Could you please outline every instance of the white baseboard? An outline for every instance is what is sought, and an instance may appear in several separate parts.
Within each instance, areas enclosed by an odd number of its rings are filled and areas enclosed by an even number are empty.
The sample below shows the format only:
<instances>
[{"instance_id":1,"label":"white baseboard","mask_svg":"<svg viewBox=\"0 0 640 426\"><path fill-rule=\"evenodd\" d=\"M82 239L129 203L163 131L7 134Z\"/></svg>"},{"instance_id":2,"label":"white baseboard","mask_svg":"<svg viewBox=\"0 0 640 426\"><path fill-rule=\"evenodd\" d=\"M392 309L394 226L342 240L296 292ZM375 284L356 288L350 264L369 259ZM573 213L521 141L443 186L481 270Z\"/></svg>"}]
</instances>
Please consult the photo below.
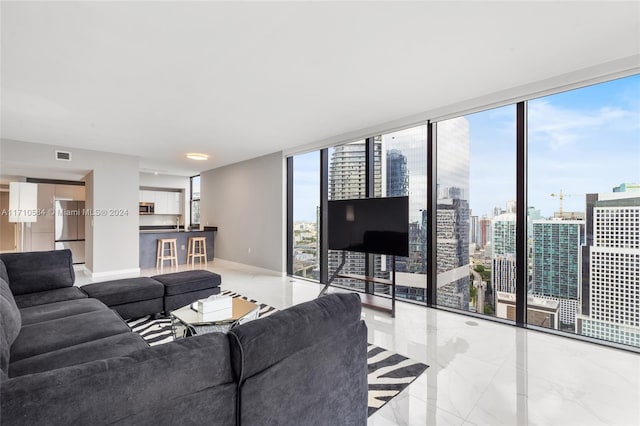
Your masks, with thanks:
<instances>
[{"instance_id":1,"label":"white baseboard","mask_svg":"<svg viewBox=\"0 0 640 426\"><path fill-rule=\"evenodd\" d=\"M125 276L135 277L140 275L140 268L132 268L130 269L116 270L100 272L93 272L87 269L91 276L91 280L103 280L106 278L112 278L110 277L118 278L122 278Z\"/></svg>"},{"instance_id":2,"label":"white baseboard","mask_svg":"<svg viewBox=\"0 0 640 426\"><path fill-rule=\"evenodd\" d=\"M221 267L232 268L236 267L252 271L259 273L270 275L282 276L282 277L286 276L286 272L273 270L233 261L218 258L214 258L214 262L216 262L215 267Z\"/></svg>"}]
</instances>

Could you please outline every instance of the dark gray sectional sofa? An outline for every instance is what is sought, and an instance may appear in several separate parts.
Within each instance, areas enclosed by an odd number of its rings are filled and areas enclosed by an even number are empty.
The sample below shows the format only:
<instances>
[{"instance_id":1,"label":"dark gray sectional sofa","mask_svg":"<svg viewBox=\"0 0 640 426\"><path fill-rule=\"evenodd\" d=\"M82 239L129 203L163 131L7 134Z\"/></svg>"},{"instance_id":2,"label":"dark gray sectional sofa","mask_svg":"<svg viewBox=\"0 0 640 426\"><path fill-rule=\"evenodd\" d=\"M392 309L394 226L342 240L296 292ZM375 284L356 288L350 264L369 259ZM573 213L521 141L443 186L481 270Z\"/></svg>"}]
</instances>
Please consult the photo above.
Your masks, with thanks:
<instances>
[{"instance_id":1,"label":"dark gray sectional sofa","mask_svg":"<svg viewBox=\"0 0 640 426\"><path fill-rule=\"evenodd\" d=\"M114 424L148 425L197 424L232 425L355 425L367 423L367 392L366 327L360 316L360 300L356 294L332 295L304 303L234 328L229 334L212 333L151 347L138 335L132 332L117 312L73 286L74 276L69 252L59 251L0 255L0 424L5 425L91 425Z\"/></svg>"}]
</instances>

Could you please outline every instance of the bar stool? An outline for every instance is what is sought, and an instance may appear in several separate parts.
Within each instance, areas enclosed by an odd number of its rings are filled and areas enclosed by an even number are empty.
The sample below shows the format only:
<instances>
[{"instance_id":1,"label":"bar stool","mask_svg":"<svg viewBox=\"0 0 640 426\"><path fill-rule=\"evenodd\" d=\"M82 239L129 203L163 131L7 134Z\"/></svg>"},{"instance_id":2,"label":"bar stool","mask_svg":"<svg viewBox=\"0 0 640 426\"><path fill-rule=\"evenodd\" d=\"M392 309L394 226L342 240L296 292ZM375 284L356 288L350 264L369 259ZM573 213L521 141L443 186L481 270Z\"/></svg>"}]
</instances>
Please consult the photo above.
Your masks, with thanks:
<instances>
[{"instance_id":1,"label":"bar stool","mask_svg":"<svg viewBox=\"0 0 640 426\"><path fill-rule=\"evenodd\" d=\"M205 267L207 266L206 241L206 237L190 237L188 242L187 264L191 262L191 267L193 268L195 264L196 257L201 265L203 258Z\"/></svg>"},{"instance_id":2,"label":"bar stool","mask_svg":"<svg viewBox=\"0 0 640 426\"><path fill-rule=\"evenodd\" d=\"M170 261L170 267L177 267L177 239L166 238L162 238L157 240L157 253L156 268L163 272L164 261Z\"/></svg>"}]
</instances>

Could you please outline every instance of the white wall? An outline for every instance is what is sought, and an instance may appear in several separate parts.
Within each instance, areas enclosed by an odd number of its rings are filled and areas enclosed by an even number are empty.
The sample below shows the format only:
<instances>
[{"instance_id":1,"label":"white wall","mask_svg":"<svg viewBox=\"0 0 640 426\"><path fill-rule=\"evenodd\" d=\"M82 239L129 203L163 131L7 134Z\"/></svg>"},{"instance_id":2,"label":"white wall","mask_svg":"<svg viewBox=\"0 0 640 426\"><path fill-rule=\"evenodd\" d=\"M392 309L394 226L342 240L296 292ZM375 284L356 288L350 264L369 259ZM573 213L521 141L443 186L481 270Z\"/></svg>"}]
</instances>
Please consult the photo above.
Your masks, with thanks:
<instances>
[{"instance_id":1,"label":"white wall","mask_svg":"<svg viewBox=\"0 0 640 426\"><path fill-rule=\"evenodd\" d=\"M285 273L285 231L284 182L285 170L283 156L281 152L280 152L211 170L201 173L201 225L218 226L215 241L215 257Z\"/></svg>"},{"instance_id":2,"label":"white wall","mask_svg":"<svg viewBox=\"0 0 640 426\"><path fill-rule=\"evenodd\" d=\"M105 211L106 215L87 217L86 224L86 267L96 276L124 273L135 273L139 271L138 193L139 181L139 159L135 157L73 148L16 141L3 139L0 148L0 171L16 171L23 165L24 175L28 177L46 177L57 178L61 171L85 172L79 176L84 176L86 192L85 208ZM72 161L68 162L55 160L55 151L60 149L72 152ZM123 215L111 214L118 211L127 213Z\"/></svg>"},{"instance_id":3,"label":"white wall","mask_svg":"<svg viewBox=\"0 0 640 426\"><path fill-rule=\"evenodd\" d=\"M109 214L87 218L92 226L93 240L93 274L104 275L116 272L121 273L131 273L139 271L139 221L138 204L139 194L138 190L139 166L137 158L121 156L117 161L113 161L110 168L101 167L93 169L93 211L127 211L128 215L122 216Z\"/></svg>"}]
</instances>

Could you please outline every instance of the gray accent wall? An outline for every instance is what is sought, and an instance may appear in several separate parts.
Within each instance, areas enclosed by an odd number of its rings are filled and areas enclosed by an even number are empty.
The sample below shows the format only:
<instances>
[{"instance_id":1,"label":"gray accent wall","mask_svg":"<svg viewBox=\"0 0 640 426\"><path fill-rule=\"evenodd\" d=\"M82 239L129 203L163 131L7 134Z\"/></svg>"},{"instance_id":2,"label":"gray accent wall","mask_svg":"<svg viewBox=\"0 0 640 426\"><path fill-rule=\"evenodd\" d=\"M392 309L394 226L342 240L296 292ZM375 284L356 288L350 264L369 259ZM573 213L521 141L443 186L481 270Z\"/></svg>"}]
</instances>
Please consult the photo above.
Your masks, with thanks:
<instances>
[{"instance_id":1,"label":"gray accent wall","mask_svg":"<svg viewBox=\"0 0 640 426\"><path fill-rule=\"evenodd\" d=\"M282 151L208 171L201 173L201 226L218 226L218 231L215 236L216 258L217 258L285 273L285 187L285 165Z\"/></svg>"}]
</instances>

